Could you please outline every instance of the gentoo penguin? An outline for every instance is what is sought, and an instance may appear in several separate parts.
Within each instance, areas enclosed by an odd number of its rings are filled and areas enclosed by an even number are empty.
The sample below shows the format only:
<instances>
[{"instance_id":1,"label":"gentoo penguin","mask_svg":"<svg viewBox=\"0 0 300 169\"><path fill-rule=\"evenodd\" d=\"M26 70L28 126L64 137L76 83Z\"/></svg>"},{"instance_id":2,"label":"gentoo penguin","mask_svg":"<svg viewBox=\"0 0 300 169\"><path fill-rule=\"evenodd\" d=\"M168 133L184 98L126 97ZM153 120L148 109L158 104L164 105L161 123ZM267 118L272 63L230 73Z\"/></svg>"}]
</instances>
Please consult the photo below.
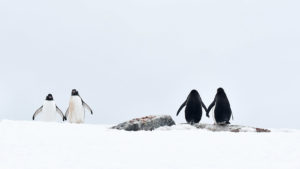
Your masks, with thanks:
<instances>
[{"instance_id":1,"label":"gentoo penguin","mask_svg":"<svg viewBox=\"0 0 300 169\"><path fill-rule=\"evenodd\" d=\"M53 99L53 98L52 94L48 94L43 105L38 109L37 109L32 118L34 121L36 117L39 113L41 113L40 118L41 121L56 121L56 113L58 113L62 118L64 122L65 118L65 117L62 112L56 105Z\"/></svg>"},{"instance_id":2,"label":"gentoo penguin","mask_svg":"<svg viewBox=\"0 0 300 169\"><path fill-rule=\"evenodd\" d=\"M182 104L177 112L177 116L183 107L186 106L185 111L185 117L187 122L191 124L197 123L201 120L202 114L202 106L207 112L207 109L203 102L202 101L200 96L197 90L192 90L188 96L185 102Z\"/></svg>"},{"instance_id":3,"label":"gentoo penguin","mask_svg":"<svg viewBox=\"0 0 300 169\"><path fill-rule=\"evenodd\" d=\"M218 88L217 91L217 93L213 101L208 108L206 115L208 118L210 110L214 107L214 113L213 111L214 119L216 124L230 124L230 118L232 115L232 113L229 101L227 97L223 88Z\"/></svg>"},{"instance_id":4,"label":"gentoo penguin","mask_svg":"<svg viewBox=\"0 0 300 169\"><path fill-rule=\"evenodd\" d=\"M78 92L76 89L73 89L71 93L71 97L70 99L69 106L66 112L66 115L65 115L67 119L70 123L84 123L85 112L85 108L88 109L93 115L93 112L89 106L83 101Z\"/></svg>"}]
</instances>

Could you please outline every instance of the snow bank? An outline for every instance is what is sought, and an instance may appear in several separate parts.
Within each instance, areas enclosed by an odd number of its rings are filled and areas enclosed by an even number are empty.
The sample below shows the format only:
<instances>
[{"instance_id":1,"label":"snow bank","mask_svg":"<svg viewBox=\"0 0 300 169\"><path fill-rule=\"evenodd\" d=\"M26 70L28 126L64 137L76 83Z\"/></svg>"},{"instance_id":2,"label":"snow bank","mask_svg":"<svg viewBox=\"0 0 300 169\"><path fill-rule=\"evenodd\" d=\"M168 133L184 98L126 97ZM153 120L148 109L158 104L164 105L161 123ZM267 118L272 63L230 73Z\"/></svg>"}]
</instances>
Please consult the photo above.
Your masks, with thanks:
<instances>
[{"instance_id":1,"label":"snow bank","mask_svg":"<svg viewBox=\"0 0 300 169\"><path fill-rule=\"evenodd\" d=\"M293 169L300 168L300 130L293 130L273 131L270 133L251 133L213 132L206 130L201 130L189 125L178 125L170 127L162 127L155 131L146 131L130 132L126 131L109 129L112 126L98 125L55 123L6 121L0 121L0 169L7 169L116 169L198 169L200 168L211 169Z\"/></svg>"}]
</instances>

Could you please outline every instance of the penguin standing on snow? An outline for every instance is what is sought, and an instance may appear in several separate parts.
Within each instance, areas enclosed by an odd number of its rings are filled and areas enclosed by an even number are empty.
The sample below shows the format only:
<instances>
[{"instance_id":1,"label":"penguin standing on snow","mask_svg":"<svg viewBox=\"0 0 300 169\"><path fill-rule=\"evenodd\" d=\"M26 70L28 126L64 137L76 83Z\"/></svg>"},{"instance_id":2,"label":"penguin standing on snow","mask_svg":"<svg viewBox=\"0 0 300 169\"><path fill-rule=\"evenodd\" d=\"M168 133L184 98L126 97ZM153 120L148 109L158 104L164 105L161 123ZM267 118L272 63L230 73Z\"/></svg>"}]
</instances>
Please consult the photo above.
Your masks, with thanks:
<instances>
[{"instance_id":1,"label":"penguin standing on snow","mask_svg":"<svg viewBox=\"0 0 300 169\"><path fill-rule=\"evenodd\" d=\"M56 105L53 99L53 98L52 94L48 94L43 105L38 109L37 109L32 118L34 121L36 117L36 116L41 113L40 118L43 121L56 121L56 113L58 113L62 118L64 122L65 118L65 117L62 112Z\"/></svg>"},{"instance_id":2,"label":"penguin standing on snow","mask_svg":"<svg viewBox=\"0 0 300 169\"><path fill-rule=\"evenodd\" d=\"M184 103L182 104L177 112L177 117L183 107L186 106L185 111L185 117L187 122L191 124L197 123L201 120L202 114L202 106L207 112L207 109L203 102L202 101L200 96L197 90L192 90L188 96L188 97Z\"/></svg>"},{"instance_id":3,"label":"penguin standing on snow","mask_svg":"<svg viewBox=\"0 0 300 169\"><path fill-rule=\"evenodd\" d=\"M91 108L83 101L78 92L76 89L73 89L71 93L71 96L68 109L67 110L65 115L67 119L70 123L84 123L85 111L85 109L88 109L93 115L93 112Z\"/></svg>"},{"instance_id":4,"label":"penguin standing on snow","mask_svg":"<svg viewBox=\"0 0 300 169\"><path fill-rule=\"evenodd\" d=\"M231 109L229 101L227 97L223 88L218 88L217 91L217 93L215 97L213 102L212 102L208 108L206 115L208 117L209 117L209 113L212 108L214 107L214 119L216 124L230 124L230 122L229 122L232 115L232 119L233 118Z\"/></svg>"}]
</instances>

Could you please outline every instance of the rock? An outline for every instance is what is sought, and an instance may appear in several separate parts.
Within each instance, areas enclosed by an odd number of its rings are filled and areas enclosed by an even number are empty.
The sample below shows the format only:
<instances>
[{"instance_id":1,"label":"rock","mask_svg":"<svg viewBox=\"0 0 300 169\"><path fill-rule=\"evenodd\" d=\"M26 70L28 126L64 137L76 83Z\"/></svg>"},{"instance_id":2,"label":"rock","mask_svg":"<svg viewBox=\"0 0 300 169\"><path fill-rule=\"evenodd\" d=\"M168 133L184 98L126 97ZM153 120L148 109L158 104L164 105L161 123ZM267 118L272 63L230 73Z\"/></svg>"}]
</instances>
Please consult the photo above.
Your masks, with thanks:
<instances>
[{"instance_id":1,"label":"rock","mask_svg":"<svg viewBox=\"0 0 300 169\"><path fill-rule=\"evenodd\" d=\"M225 125L207 124L194 124L193 126L200 129L207 129L207 130L216 132L217 131L221 131L238 132L271 132L270 130L266 129L253 127L237 125Z\"/></svg>"},{"instance_id":2,"label":"rock","mask_svg":"<svg viewBox=\"0 0 300 169\"><path fill-rule=\"evenodd\" d=\"M175 123L171 116L167 115L162 115L158 116L148 116L140 118L133 119L129 121L125 122L122 123L112 127L112 129L116 129L130 131L137 131L142 130L151 131L163 126L170 126L175 125Z\"/></svg>"}]
</instances>

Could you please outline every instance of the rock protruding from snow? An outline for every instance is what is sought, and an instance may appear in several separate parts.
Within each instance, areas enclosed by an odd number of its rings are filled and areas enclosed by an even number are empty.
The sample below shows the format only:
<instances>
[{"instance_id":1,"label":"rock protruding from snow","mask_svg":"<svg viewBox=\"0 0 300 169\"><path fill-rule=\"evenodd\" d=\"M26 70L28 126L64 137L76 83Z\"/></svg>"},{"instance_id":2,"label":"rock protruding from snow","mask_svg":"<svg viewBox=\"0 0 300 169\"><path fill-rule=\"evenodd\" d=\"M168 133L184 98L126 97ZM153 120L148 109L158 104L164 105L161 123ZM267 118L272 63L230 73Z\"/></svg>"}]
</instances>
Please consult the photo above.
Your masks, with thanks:
<instances>
[{"instance_id":1,"label":"rock protruding from snow","mask_svg":"<svg viewBox=\"0 0 300 169\"><path fill-rule=\"evenodd\" d=\"M137 131L142 130L151 131L163 126L170 126L175 125L175 123L171 116L167 115L163 115L159 116L148 116L140 118L133 119L129 121L119 124L111 128L115 129L130 131Z\"/></svg>"},{"instance_id":2,"label":"rock protruding from snow","mask_svg":"<svg viewBox=\"0 0 300 169\"><path fill-rule=\"evenodd\" d=\"M271 132L270 130L266 129L253 127L237 125L224 125L208 124L194 124L193 126L200 129L206 129L210 131L221 131L238 132Z\"/></svg>"}]
</instances>

